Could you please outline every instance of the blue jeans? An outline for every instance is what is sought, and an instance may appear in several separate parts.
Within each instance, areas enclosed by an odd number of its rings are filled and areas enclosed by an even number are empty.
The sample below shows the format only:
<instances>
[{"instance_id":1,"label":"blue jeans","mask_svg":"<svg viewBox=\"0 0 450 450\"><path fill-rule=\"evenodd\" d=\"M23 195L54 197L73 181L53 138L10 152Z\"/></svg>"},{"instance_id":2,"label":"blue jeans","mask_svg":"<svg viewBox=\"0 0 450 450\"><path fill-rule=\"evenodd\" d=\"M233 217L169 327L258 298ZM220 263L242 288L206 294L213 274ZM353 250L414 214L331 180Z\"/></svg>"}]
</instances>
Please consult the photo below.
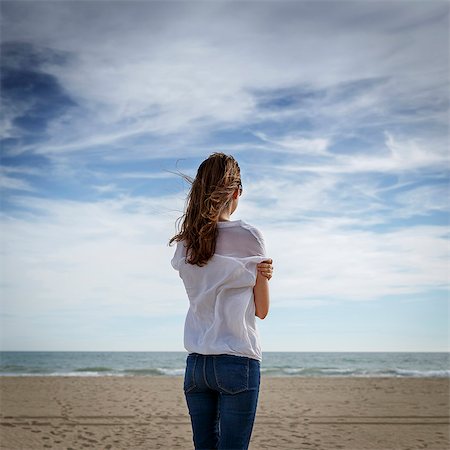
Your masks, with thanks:
<instances>
[{"instance_id":1,"label":"blue jeans","mask_svg":"<svg viewBox=\"0 0 450 450\"><path fill-rule=\"evenodd\" d=\"M184 392L192 424L194 446L196 450L226 449L233 450L239 450L248 449L256 412L260 383L260 364L258 360L246 357L225 354L217 355L204 355L196 353L191 353L187 356L184 383Z\"/></svg>"}]
</instances>

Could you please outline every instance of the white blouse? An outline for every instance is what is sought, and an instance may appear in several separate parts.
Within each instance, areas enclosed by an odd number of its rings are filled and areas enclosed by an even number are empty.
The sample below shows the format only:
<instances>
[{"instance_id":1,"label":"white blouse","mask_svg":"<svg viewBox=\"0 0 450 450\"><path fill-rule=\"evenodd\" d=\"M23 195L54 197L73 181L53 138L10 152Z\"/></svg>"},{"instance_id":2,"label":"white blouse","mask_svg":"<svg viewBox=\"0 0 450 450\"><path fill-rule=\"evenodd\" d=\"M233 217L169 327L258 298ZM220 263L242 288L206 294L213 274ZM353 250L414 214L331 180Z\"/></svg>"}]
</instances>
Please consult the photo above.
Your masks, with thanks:
<instances>
[{"instance_id":1,"label":"white blouse","mask_svg":"<svg viewBox=\"0 0 450 450\"><path fill-rule=\"evenodd\" d=\"M256 282L257 270L256 265L267 259L264 238L258 229L241 220L218 222L218 233L215 253L205 266L201 267L185 262L186 248L183 241L179 241L171 263L174 269L179 271L179 275L182 279L189 299L190 305L185 321L184 336L184 346L189 353L212 354L228 354L248 357L262 361L262 356L256 322L253 288Z\"/></svg>"}]
</instances>

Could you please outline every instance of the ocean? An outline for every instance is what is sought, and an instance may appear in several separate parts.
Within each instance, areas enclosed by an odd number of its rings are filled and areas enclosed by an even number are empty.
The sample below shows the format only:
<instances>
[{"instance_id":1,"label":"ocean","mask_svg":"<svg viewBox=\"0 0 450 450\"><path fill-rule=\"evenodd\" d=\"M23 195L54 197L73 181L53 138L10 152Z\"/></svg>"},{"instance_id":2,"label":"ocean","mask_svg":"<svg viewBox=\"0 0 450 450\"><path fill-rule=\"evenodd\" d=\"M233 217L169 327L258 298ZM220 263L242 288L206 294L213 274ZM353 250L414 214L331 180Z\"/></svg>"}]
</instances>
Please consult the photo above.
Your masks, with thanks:
<instances>
[{"instance_id":1,"label":"ocean","mask_svg":"<svg viewBox=\"0 0 450 450\"><path fill-rule=\"evenodd\" d=\"M388 352L264 352L261 367L261 376L294 377L450 377L450 353ZM187 352L133 352L39 351L0 351L0 376L121 376L183 376Z\"/></svg>"}]
</instances>

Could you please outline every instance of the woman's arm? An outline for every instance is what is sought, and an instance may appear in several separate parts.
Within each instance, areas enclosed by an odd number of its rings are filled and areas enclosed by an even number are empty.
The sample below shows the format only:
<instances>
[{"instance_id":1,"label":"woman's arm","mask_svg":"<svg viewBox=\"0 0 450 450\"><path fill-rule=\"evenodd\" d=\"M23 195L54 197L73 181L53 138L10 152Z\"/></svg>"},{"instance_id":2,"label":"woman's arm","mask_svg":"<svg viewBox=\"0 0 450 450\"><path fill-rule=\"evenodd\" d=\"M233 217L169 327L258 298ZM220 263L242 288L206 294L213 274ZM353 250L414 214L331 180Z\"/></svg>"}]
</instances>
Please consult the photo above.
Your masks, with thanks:
<instances>
[{"instance_id":1,"label":"woman's arm","mask_svg":"<svg viewBox=\"0 0 450 450\"><path fill-rule=\"evenodd\" d=\"M253 289L255 306L255 315L261 319L263 319L267 316L269 309L270 298L269 297L269 280L258 271L257 272L256 284Z\"/></svg>"}]
</instances>

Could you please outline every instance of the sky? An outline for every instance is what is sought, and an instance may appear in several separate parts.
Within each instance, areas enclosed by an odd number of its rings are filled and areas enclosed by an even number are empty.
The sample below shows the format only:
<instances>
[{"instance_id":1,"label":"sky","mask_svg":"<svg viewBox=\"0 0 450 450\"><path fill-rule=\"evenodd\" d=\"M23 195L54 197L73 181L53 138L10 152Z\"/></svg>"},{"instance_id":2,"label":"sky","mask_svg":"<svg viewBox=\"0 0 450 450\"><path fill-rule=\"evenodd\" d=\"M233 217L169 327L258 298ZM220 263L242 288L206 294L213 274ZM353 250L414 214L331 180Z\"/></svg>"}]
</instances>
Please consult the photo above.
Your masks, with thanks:
<instances>
[{"instance_id":1,"label":"sky","mask_svg":"<svg viewBox=\"0 0 450 450\"><path fill-rule=\"evenodd\" d=\"M265 238L268 256L273 259L274 275L270 282L271 309L266 319L257 321L263 351L450 351L449 330L449 3L442 1L163 1L1 1L2 148L1 153L1 298L0 341L2 350L103 351L183 351L183 330L188 301L182 281L169 263L175 248L167 243L176 232L175 220L182 215L189 186L175 171L194 176L200 163L216 150L235 156L240 166L244 193L231 220L241 219L257 227Z\"/></svg>"}]
</instances>

